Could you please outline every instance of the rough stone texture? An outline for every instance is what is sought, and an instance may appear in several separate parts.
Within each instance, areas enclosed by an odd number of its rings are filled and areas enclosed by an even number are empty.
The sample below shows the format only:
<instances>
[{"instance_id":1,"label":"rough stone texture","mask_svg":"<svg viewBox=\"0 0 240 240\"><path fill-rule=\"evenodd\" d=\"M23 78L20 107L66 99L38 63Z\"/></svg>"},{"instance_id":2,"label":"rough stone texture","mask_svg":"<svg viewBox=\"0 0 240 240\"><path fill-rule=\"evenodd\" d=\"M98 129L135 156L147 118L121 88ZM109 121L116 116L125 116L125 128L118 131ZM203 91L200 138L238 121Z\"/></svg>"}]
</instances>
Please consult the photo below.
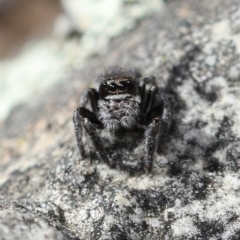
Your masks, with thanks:
<instances>
[{"instance_id":1,"label":"rough stone texture","mask_svg":"<svg viewBox=\"0 0 240 240\"><path fill-rule=\"evenodd\" d=\"M7 211L16 211L23 214L30 213L27 218L34 223L40 221L39 228L44 228L48 234L56 234L53 228L46 229L43 220L63 233L65 238L88 239L220 239L234 240L240 239L240 181L239 177L240 145L240 116L239 84L240 74L239 56L240 48L240 10L238 1L231 0L195 1L168 1L163 15L157 13L141 22L137 28L113 40L105 54L95 57L63 83L27 104L15 110L2 128L0 145L3 152L0 167L1 174L0 183L0 206L3 210L0 214L0 229L6 225L11 231L10 236L15 240L20 227L10 225L22 216L17 213L16 218L11 214L7 215ZM108 140L108 133L104 132L105 144L116 163L116 167L112 169L98 161L90 142L86 139L86 145L89 149L89 159L80 160L76 144L71 119L71 115L81 92L104 68L111 65L138 67L145 76L156 75L160 86L165 87L174 111L173 126L166 142L156 157L152 174L144 174L139 167L145 152L140 133L133 133L119 142ZM24 221L18 221L24 227Z\"/></svg>"},{"instance_id":2,"label":"rough stone texture","mask_svg":"<svg viewBox=\"0 0 240 240\"><path fill-rule=\"evenodd\" d=\"M61 233L49 227L49 225L43 220L39 218L36 218L32 213L28 212L23 213L17 212L13 210L7 209L9 210L3 210L1 211L0 220L0 232L1 234L0 239L3 240L10 240L33 239L38 240L47 239L51 239L62 240L63 238Z\"/></svg>"}]
</instances>

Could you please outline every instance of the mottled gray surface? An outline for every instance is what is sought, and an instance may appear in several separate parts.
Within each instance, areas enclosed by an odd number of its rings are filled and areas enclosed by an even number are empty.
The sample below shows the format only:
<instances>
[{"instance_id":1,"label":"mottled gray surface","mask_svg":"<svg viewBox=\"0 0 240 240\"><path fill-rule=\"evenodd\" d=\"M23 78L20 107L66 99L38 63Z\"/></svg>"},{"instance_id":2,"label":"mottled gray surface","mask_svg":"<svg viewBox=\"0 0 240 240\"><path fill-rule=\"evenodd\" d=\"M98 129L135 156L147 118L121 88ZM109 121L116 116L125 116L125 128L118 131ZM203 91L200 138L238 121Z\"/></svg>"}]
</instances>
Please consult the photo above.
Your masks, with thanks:
<instances>
[{"instance_id":1,"label":"mottled gray surface","mask_svg":"<svg viewBox=\"0 0 240 240\"><path fill-rule=\"evenodd\" d=\"M0 206L3 210L0 215L5 221L0 223L0 228L11 229L9 236L15 240L21 226L28 225L21 221L12 227L11 222L24 217L18 214L13 218L12 211L16 211L27 215L36 229L39 221L39 228L52 236L57 236L54 228L45 226L43 220L55 227L67 236L83 239L204 239L219 239L236 240L240 238L240 200L239 193L240 185L239 172L240 150L240 109L239 90L240 68L239 60L240 44L240 11L237 1L230 0L198 1L179 1L168 1L164 14L156 14L145 20L134 30L123 35L112 41L107 52L90 60L83 69L69 77L65 82L24 106L15 110L1 130L1 148L4 153L0 167L1 176L0 181ZM77 99L84 87L109 65L125 65L139 68L144 76L155 75L161 87L165 87L174 111L173 127L166 142L156 157L152 174L144 173L137 169L145 153L140 133L132 133L131 137L137 141L124 137L121 142L107 141L108 133L103 133L110 154L116 163L116 168L112 169L98 161L90 142L86 138L86 146L89 146L89 158L84 160L79 159L71 118L72 111L77 105ZM11 209L11 213L7 214L7 209ZM26 233L26 239L30 239Z\"/></svg>"}]
</instances>

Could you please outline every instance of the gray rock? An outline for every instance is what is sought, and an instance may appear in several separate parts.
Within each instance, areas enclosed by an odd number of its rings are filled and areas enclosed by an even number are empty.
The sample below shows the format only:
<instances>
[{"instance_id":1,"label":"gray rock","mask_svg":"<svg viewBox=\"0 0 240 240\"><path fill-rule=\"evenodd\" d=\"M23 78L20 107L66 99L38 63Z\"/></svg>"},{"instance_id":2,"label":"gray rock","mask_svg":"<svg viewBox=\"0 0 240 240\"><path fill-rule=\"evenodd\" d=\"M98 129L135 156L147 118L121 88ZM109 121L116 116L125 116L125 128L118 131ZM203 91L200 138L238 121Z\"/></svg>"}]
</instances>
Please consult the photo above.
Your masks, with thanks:
<instances>
[{"instance_id":1,"label":"gray rock","mask_svg":"<svg viewBox=\"0 0 240 240\"><path fill-rule=\"evenodd\" d=\"M0 183L0 206L3 210L0 215L5 221L0 223L0 230L23 216L18 214L14 218L13 211L31 215L31 220L37 229L35 222L41 221L36 235L40 237L41 228L53 236L57 236L52 227L56 227L64 236L57 235L59 239L68 237L80 239L224 239L232 240L240 238L240 199L239 195L240 183L239 175L240 137L239 63L239 40L240 34L235 24L236 14L239 9L238 1L230 0L198 1L178 1L167 2L165 13L157 13L141 22L137 28L120 36L112 41L107 52L90 60L85 67L48 92L14 111L1 130L1 147L4 152L0 167L1 174ZM89 155L87 159L80 159L77 148L71 120L71 115L77 104L77 100L84 87L109 65L131 66L139 68L144 76L155 75L160 86L165 87L174 111L173 126L168 138L156 156L152 174L146 174L141 171L141 161L145 153L141 133L135 133L131 136L127 136L119 142L109 140L107 131L102 133L105 138L105 144L117 165L112 169L98 160L90 142L86 139ZM12 239L16 239L20 228L17 223L10 233ZM206 59L213 54L216 58L215 64L207 64ZM43 221L49 223L49 229L44 225ZM19 221L20 226L25 224Z\"/></svg>"},{"instance_id":2,"label":"gray rock","mask_svg":"<svg viewBox=\"0 0 240 240\"><path fill-rule=\"evenodd\" d=\"M5 209L1 211L0 218L0 230L1 234L0 239L3 240L13 240L30 239L41 240L45 239L49 239L64 240L62 234L55 229L50 227L47 222L40 218L37 218L36 216L29 212L22 213L14 210L9 209Z\"/></svg>"}]
</instances>

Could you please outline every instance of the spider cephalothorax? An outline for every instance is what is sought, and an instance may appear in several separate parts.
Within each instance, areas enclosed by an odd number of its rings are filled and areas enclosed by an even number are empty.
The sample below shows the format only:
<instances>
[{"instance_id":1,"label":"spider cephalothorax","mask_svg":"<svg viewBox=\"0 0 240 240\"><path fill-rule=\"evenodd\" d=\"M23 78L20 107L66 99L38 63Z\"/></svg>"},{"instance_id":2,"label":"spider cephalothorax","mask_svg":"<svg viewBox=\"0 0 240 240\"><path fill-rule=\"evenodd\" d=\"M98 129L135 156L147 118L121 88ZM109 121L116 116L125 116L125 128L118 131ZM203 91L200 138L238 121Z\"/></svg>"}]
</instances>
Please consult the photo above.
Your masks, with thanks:
<instances>
[{"instance_id":1,"label":"spider cephalothorax","mask_svg":"<svg viewBox=\"0 0 240 240\"><path fill-rule=\"evenodd\" d=\"M171 111L167 100L163 92L157 86L154 77L146 78L142 78L140 74L136 71L127 71L121 68L115 68L100 76L98 80L98 91L94 88L89 89L82 97L80 103L80 107L74 111L73 120L79 149L83 158L85 156L85 152L82 140L82 133L83 128L91 138L94 145L101 158L107 163L109 163L109 159L105 151L99 134L97 130L105 128L112 132L123 131L128 131L137 128L145 128L146 156L145 169L151 172L154 152L159 143L159 139L164 137L168 131L171 121ZM88 110L86 107L88 100L90 100L92 111ZM145 85L149 85L148 89Z\"/></svg>"}]
</instances>

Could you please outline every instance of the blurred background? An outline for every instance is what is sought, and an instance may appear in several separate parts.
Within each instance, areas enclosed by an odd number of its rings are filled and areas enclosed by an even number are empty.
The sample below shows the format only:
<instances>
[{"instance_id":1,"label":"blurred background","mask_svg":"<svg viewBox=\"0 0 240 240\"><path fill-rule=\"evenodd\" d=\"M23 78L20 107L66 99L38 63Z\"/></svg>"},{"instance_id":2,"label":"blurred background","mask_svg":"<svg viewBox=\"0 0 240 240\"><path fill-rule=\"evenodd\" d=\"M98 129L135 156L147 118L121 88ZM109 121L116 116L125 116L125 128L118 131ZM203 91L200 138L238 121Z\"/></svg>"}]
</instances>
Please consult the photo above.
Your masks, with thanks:
<instances>
[{"instance_id":1,"label":"blurred background","mask_svg":"<svg viewBox=\"0 0 240 240\"><path fill-rule=\"evenodd\" d=\"M164 7L164 0L158 0L80 0L0 0L0 124L6 119L13 107L27 101L55 83L63 80L65 76L83 67L87 59L100 53L105 51L108 43L111 39L124 31L127 31L135 26L146 16Z\"/></svg>"}]
</instances>

